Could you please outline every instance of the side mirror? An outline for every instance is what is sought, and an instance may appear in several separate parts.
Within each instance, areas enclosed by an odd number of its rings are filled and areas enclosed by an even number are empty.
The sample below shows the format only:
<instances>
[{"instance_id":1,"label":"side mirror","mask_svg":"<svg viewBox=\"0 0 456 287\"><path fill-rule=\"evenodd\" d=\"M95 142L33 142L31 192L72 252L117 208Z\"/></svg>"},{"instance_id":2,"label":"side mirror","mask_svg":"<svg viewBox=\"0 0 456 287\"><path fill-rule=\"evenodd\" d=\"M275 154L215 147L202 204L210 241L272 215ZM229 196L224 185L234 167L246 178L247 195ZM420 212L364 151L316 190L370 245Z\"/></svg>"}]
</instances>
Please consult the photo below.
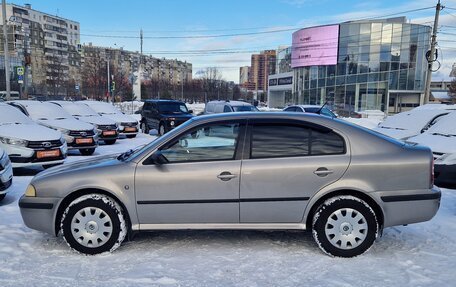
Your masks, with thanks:
<instances>
[{"instance_id":1,"label":"side mirror","mask_svg":"<svg viewBox=\"0 0 456 287\"><path fill-rule=\"evenodd\" d=\"M189 115L190 114L193 114L193 110L188 110Z\"/></svg>"},{"instance_id":2,"label":"side mirror","mask_svg":"<svg viewBox=\"0 0 456 287\"><path fill-rule=\"evenodd\" d=\"M138 110L133 113L135 114L141 114L141 110Z\"/></svg>"},{"instance_id":3,"label":"side mirror","mask_svg":"<svg viewBox=\"0 0 456 287\"><path fill-rule=\"evenodd\" d=\"M159 150L152 154L152 155L150 159L151 163L158 165L161 165L167 163L168 161L164 155L163 155L161 151L160 152Z\"/></svg>"}]
</instances>

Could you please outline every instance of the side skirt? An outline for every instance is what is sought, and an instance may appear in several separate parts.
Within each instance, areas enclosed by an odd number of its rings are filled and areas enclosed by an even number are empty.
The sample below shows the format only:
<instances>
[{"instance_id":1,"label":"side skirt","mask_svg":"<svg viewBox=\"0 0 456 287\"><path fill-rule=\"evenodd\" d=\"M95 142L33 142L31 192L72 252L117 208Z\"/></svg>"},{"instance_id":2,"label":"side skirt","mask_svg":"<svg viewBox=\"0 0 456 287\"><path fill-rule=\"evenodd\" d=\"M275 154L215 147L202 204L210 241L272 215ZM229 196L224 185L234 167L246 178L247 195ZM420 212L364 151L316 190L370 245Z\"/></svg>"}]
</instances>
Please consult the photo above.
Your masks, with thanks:
<instances>
[{"instance_id":1,"label":"side skirt","mask_svg":"<svg viewBox=\"0 0 456 287\"><path fill-rule=\"evenodd\" d=\"M189 224L186 223L182 224L143 224L135 225L131 228L134 230L141 231L164 230L305 230L307 226L303 223L227 223L229 224L221 223L213 223L193 224Z\"/></svg>"}]
</instances>

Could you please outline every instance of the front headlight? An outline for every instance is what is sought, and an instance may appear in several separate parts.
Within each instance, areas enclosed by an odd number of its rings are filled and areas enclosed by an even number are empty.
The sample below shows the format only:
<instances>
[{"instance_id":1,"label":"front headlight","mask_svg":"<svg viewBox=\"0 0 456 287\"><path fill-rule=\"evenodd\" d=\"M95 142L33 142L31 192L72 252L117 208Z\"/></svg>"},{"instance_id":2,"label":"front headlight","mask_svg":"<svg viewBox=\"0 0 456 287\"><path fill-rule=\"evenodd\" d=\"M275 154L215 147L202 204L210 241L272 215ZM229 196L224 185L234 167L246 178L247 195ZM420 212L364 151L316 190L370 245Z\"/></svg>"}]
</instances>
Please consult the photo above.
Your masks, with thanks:
<instances>
[{"instance_id":1,"label":"front headlight","mask_svg":"<svg viewBox=\"0 0 456 287\"><path fill-rule=\"evenodd\" d=\"M30 197L36 197L36 191L35 187L31 184L29 184L26 190L25 195L25 196Z\"/></svg>"},{"instance_id":2,"label":"front headlight","mask_svg":"<svg viewBox=\"0 0 456 287\"><path fill-rule=\"evenodd\" d=\"M173 126L175 125L175 122L174 121L170 121L170 125Z\"/></svg>"},{"instance_id":3,"label":"front headlight","mask_svg":"<svg viewBox=\"0 0 456 287\"><path fill-rule=\"evenodd\" d=\"M3 144L14 145L23 146L27 146L28 142L28 141L20 139L10 138L4 137L0 137L0 142L5 143Z\"/></svg>"},{"instance_id":4,"label":"front headlight","mask_svg":"<svg viewBox=\"0 0 456 287\"><path fill-rule=\"evenodd\" d=\"M66 142L64 137L62 135L60 139L61 144L64 144Z\"/></svg>"}]
</instances>

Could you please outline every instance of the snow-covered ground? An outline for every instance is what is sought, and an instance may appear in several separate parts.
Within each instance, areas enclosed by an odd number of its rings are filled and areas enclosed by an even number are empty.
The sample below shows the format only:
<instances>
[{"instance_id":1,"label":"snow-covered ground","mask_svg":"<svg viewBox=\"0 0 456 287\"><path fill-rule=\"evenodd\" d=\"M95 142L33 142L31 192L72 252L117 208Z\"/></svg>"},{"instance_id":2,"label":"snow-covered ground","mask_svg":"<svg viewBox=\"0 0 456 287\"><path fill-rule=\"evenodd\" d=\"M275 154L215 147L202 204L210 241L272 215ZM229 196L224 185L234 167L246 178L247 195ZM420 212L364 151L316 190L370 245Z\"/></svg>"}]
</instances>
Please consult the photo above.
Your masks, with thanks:
<instances>
[{"instance_id":1,"label":"snow-covered ground","mask_svg":"<svg viewBox=\"0 0 456 287\"><path fill-rule=\"evenodd\" d=\"M314 242L310 233L302 232L218 231L162 231L138 235L132 242L127 242L113 253L94 256L84 256L71 251L61 237L57 238L25 227L16 201L24 192L35 171L31 170L16 171L13 185L4 201L0 205L0 286L110 286L325 286L455 286L456 276L456 190L443 190L442 205L436 217L429 222L386 229L368 253L353 259L330 258L322 253ZM136 139L124 139L111 146L100 146L94 155L116 153L150 142L154 138L140 134ZM87 158L76 154L67 161L83 160Z\"/></svg>"}]
</instances>

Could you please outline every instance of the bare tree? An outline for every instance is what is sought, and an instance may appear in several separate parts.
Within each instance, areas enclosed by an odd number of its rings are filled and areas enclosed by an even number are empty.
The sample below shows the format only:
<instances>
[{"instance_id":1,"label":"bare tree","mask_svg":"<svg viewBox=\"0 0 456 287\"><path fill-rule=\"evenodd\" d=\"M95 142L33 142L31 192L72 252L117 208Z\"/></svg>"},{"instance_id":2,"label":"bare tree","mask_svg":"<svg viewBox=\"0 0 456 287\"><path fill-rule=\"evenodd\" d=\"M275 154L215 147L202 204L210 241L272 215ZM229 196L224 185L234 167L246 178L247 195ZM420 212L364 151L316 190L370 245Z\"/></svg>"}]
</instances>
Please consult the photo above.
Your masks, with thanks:
<instances>
[{"instance_id":1,"label":"bare tree","mask_svg":"<svg viewBox=\"0 0 456 287\"><path fill-rule=\"evenodd\" d=\"M107 89L107 76L106 63L103 59L97 58L86 58L82 67L82 91L83 95L93 99L100 100L104 99Z\"/></svg>"},{"instance_id":2,"label":"bare tree","mask_svg":"<svg viewBox=\"0 0 456 287\"><path fill-rule=\"evenodd\" d=\"M197 74L200 78L205 95L205 101L208 101L220 98L220 93L221 85L223 78L221 73L217 67L209 67L204 70L200 70Z\"/></svg>"}]
</instances>

